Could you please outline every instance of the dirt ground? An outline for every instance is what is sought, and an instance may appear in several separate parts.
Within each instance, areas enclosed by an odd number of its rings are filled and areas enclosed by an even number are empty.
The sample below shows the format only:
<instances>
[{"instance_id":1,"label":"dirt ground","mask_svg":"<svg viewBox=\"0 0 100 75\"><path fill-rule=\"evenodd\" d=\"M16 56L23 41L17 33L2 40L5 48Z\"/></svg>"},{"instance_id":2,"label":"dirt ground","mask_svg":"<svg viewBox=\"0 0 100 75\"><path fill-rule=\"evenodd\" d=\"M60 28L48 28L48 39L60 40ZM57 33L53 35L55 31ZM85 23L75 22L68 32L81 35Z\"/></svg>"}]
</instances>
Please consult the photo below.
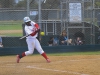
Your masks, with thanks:
<instances>
[{"instance_id":1,"label":"dirt ground","mask_svg":"<svg viewBox=\"0 0 100 75\"><path fill-rule=\"evenodd\" d=\"M22 30L0 30L0 35L2 35L12 33L22 33Z\"/></svg>"},{"instance_id":2,"label":"dirt ground","mask_svg":"<svg viewBox=\"0 0 100 75\"><path fill-rule=\"evenodd\" d=\"M0 75L100 75L100 55L77 55L73 56L75 55L71 56L49 56L50 60L51 58L51 63L47 63L44 58L40 55L34 55L30 56L27 56L21 59L20 62L21 63L16 63L16 56L0 56Z\"/></svg>"},{"instance_id":3,"label":"dirt ground","mask_svg":"<svg viewBox=\"0 0 100 75\"><path fill-rule=\"evenodd\" d=\"M21 30L0 30L0 32L1 34L6 33L21 33L23 31Z\"/></svg>"}]
</instances>

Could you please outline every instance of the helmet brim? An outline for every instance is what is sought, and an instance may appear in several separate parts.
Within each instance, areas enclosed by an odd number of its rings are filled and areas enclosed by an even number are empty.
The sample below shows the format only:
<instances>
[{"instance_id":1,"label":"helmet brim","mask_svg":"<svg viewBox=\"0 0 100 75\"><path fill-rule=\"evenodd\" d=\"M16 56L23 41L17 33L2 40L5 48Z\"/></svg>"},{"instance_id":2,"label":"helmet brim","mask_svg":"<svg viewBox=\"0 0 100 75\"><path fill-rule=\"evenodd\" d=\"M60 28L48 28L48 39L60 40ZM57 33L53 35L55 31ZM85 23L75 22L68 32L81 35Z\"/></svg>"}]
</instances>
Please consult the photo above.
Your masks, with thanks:
<instances>
[{"instance_id":1,"label":"helmet brim","mask_svg":"<svg viewBox=\"0 0 100 75\"><path fill-rule=\"evenodd\" d=\"M26 22L26 23L31 21L32 20L28 20L24 22Z\"/></svg>"}]
</instances>

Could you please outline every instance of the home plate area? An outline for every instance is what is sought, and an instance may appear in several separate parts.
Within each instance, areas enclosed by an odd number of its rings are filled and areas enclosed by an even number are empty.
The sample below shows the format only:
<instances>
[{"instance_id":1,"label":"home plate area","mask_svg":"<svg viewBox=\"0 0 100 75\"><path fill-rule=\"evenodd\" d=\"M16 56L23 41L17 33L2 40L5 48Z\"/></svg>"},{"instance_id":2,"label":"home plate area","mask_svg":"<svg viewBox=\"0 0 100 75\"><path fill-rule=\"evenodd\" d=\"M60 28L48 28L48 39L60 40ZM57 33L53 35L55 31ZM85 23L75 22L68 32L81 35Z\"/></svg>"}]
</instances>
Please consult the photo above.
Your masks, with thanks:
<instances>
[{"instance_id":1,"label":"home plate area","mask_svg":"<svg viewBox=\"0 0 100 75\"><path fill-rule=\"evenodd\" d=\"M51 61L50 63L47 63L45 59L42 56L38 55L33 55L31 56L27 56L21 59L20 62L21 63L16 63L16 56L4 56L0 57L0 75L100 75L100 55L78 55L74 56L76 55L70 56L49 56L49 57Z\"/></svg>"}]
</instances>

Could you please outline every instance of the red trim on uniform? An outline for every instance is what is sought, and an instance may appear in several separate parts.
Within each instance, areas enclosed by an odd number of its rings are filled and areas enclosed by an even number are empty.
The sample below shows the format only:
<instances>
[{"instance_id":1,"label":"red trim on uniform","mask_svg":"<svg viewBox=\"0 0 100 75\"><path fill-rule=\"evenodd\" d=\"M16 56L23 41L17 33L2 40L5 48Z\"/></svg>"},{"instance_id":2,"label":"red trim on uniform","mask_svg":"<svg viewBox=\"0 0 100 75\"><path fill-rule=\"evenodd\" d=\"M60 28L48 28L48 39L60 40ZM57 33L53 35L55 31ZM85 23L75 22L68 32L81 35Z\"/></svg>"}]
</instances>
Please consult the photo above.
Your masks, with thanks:
<instances>
[{"instance_id":1,"label":"red trim on uniform","mask_svg":"<svg viewBox=\"0 0 100 75\"><path fill-rule=\"evenodd\" d=\"M40 31L39 25L37 23L35 25L36 29L37 30L29 35L33 36L38 32Z\"/></svg>"},{"instance_id":2,"label":"red trim on uniform","mask_svg":"<svg viewBox=\"0 0 100 75\"><path fill-rule=\"evenodd\" d=\"M45 52L41 54L47 61L48 58Z\"/></svg>"},{"instance_id":3,"label":"red trim on uniform","mask_svg":"<svg viewBox=\"0 0 100 75\"><path fill-rule=\"evenodd\" d=\"M39 28L39 26L36 22L35 26L38 30Z\"/></svg>"},{"instance_id":4,"label":"red trim on uniform","mask_svg":"<svg viewBox=\"0 0 100 75\"><path fill-rule=\"evenodd\" d=\"M26 56L25 53L26 52L22 53L22 57Z\"/></svg>"},{"instance_id":5,"label":"red trim on uniform","mask_svg":"<svg viewBox=\"0 0 100 75\"><path fill-rule=\"evenodd\" d=\"M29 35L33 36L38 32L34 32Z\"/></svg>"}]
</instances>

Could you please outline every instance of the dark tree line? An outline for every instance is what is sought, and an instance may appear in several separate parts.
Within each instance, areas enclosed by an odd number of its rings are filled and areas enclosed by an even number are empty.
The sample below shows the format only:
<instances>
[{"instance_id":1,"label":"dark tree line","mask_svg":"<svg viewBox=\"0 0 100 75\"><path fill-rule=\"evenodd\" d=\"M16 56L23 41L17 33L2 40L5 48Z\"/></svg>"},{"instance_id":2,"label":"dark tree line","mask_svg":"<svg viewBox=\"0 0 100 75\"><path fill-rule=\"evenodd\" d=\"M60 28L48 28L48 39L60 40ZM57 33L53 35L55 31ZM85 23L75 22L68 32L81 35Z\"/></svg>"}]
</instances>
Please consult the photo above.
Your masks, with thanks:
<instances>
[{"instance_id":1,"label":"dark tree line","mask_svg":"<svg viewBox=\"0 0 100 75\"><path fill-rule=\"evenodd\" d=\"M0 0L0 4L1 8L9 8L13 6L13 0Z\"/></svg>"},{"instance_id":2,"label":"dark tree line","mask_svg":"<svg viewBox=\"0 0 100 75\"><path fill-rule=\"evenodd\" d=\"M20 2L16 4L14 1L15 0L0 0L0 8L14 8L12 7L19 8L26 8L27 4L27 0L19 1ZM61 0L46 0L46 3L43 3L42 1L42 9L57 9L59 7L60 3ZM30 0L30 8L37 8L38 7L38 3L36 1L38 0ZM95 7L100 7L100 0L95 0ZM87 6L89 6L89 3L84 4Z\"/></svg>"},{"instance_id":3,"label":"dark tree line","mask_svg":"<svg viewBox=\"0 0 100 75\"><path fill-rule=\"evenodd\" d=\"M14 1L15 0L0 0L0 8L14 8L12 7L19 8L26 8L27 4L27 0L19 1L20 2L16 4ZM43 3L41 3L43 9L47 9L50 8L48 9L53 8L51 9L56 8L59 6L60 0L46 0L46 3L41 2ZM30 8L37 8L38 6L37 0L30 0Z\"/></svg>"}]
</instances>

